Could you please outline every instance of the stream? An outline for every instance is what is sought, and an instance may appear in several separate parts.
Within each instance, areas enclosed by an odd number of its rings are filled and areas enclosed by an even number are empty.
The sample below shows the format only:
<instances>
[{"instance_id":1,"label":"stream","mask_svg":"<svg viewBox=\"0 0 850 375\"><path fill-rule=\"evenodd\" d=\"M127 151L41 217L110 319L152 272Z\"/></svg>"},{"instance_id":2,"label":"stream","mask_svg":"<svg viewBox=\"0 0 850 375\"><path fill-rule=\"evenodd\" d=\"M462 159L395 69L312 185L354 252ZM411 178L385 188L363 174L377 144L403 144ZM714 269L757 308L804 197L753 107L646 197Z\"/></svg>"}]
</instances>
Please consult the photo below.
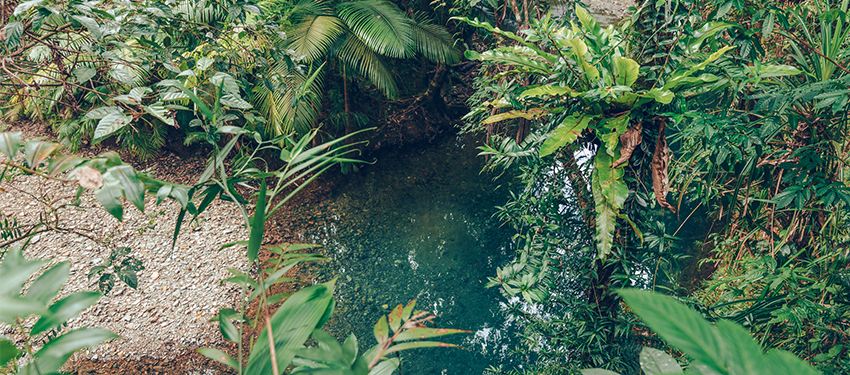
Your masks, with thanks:
<instances>
[{"instance_id":1,"label":"stream","mask_svg":"<svg viewBox=\"0 0 850 375\"><path fill-rule=\"evenodd\" d=\"M497 288L486 289L487 278L495 275L496 267L505 265L514 254L510 246L511 231L492 217L496 206L504 204L509 196L508 190L489 174L480 174L484 161L477 154L477 141L453 135L447 135L431 144L421 144L378 153L375 164L361 167L360 171L343 177L346 181L337 187L325 203L339 209L320 230L305 234L305 240L322 244L332 261L319 267L322 281L338 276L335 316L328 323L328 330L341 340L350 333L356 334L362 352L375 344L373 328L381 315L387 314L396 306L417 298L417 308L435 313L437 327L471 330L470 334L443 337L443 341L460 345L466 348L431 348L402 351L401 374L481 374L490 365L511 367L512 328L498 308L502 298Z\"/></svg>"}]
</instances>

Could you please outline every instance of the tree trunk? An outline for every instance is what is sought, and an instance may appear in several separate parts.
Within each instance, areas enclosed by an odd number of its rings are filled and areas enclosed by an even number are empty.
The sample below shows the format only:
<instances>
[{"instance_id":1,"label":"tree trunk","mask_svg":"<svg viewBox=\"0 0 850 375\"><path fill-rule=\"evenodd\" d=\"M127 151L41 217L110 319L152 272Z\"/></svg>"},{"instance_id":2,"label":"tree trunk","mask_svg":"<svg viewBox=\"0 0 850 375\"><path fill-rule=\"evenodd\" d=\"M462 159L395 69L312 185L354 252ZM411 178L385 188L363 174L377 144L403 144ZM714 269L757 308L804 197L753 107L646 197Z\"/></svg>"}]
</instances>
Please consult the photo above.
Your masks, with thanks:
<instances>
[{"instance_id":1,"label":"tree trunk","mask_svg":"<svg viewBox=\"0 0 850 375\"><path fill-rule=\"evenodd\" d=\"M349 95L347 87L347 81L346 68L343 63L343 80L344 102L344 109L346 118L345 129L345 136L353 133L352 121L351 117ZM349 140L346 140L346 143L349 143Z\"/></svg>"}]
</instances>

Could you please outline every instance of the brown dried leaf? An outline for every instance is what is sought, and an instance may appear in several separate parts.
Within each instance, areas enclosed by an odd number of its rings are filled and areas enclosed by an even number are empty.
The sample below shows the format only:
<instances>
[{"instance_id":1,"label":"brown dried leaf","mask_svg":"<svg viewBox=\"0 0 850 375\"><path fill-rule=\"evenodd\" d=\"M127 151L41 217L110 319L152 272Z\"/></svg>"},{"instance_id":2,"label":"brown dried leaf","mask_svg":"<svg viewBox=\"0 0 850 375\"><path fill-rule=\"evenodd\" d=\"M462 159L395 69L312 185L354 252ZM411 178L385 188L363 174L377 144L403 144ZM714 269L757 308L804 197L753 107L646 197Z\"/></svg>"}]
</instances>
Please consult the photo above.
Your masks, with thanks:
<instances>
[{"instance_id":1,"label":"brown dried leaf","mask_svg":"<svg viewBox=\"0 0 850 375\"><path fill-rule=\"evenodd\" d=\"M102 175L97 169L91 167L85 166L75 171L75 176L80 186L86 189L93 190L99 189L103 186L104 182Z\"/></svg>"},{"instance_id":2,"label":"brown dried leaf","mask_svg":"<svg viewBox=\"0 0 850 375\"><path fill-rule=\"evenodd\" d=\"M669 209L676 214L675 208L666 201L666 196L669 191L669 186L668 165L672 157L667 146L666 136L665 134L666 122L661 119L659 127L659 133L652 161L652 168L651 173L653 181L653 187L657 202L661 206Z\"/></svg>"},{"instance_id":3,"label":"brown dried leaf","mask_svg":"<svg viewBox=\"0 0 850 375\"><path fill-rule=\"evenodd\" d=\"M629 127L624 133L619 136L619 141L622 146L620 151L621 155L612 165L612 168L616 168L628 161L636 147L641 143L642 139L641 135L642 129L642 123L638 123Z\"/></svg>"}]
</instances>

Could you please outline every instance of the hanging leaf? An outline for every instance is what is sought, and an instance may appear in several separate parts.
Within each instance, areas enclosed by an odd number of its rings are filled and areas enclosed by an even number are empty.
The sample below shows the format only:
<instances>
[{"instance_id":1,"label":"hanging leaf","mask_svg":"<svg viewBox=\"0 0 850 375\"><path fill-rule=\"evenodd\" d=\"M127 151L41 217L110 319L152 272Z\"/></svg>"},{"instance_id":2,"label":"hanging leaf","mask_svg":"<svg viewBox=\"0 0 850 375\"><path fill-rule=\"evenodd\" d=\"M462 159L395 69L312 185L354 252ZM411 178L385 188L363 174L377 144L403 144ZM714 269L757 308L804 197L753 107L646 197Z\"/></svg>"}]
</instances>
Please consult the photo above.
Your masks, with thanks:
<instances>
[{"instance_id":1,"label":"hanging leaf","mask_svg":"<svg viewBox=\"0 0 850 375\"><path fill-rule=\"evenodd\" d=\"M38 278L34 281L27 291L25 298L39 302L46 306L60 291L70 275L70 263L66 261L58 264L46 271Z\"/></svg>"},{"instance_id":2,"label":"hanging leaf","mask_svg":"<svg viewBox=\"0 0 850 375\"><path fill-rule=\"evenodd\" d=\"M240 90L239 86L234 78L230 75L226 73L221 72L217 72L214 76L209 78L209 81L217 87L223 87L225 92L236 96L240 96Z\"/></svg>"},{"instance_id":3,"label":"hanging leaf","mask_svg":"<svg viewBox=\"0 0 850 375\"><path fill-rule=\"evenodd\" d=\"M111 332L98 328L81 328L63 334L51 340L40 349L35 355L36 362L28 365L21 370L21 373L27 374L44 373L55 373L64 365L74 352L86 348L92 348L104 341L121 337Z\"/></svg>"},{"instance_id":4,"label":"hanging leaf","mask_svg":"<svg viewBox=\"0 0 850 375\"><path fill-rule=\"evenodd\" d=\"M128 96L134 99L137 103L141 103L143 101L143 97L148 93L152 92L153 90L151 88L147 87L135 87L129 92Z\"/></svg>"}]
</instances>

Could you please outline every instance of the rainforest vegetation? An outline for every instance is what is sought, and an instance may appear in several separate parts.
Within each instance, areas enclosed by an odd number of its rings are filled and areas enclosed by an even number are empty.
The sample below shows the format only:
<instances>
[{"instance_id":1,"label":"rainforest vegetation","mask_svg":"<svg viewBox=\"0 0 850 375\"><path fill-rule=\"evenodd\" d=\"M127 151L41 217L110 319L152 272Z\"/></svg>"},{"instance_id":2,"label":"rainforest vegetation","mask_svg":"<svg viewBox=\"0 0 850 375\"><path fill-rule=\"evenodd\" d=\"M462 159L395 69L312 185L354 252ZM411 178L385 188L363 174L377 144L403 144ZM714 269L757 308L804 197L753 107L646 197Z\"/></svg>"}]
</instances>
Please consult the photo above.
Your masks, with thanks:
<instances>
[{"instance_id":1,"label":"rainforest vegetation","mask_svg":"<svg viewBox=\"0 0 850 375\"><path fill-rule=\"evenodd\" d=\"M355 0L227 0L127 1L5 0L0 11L0 129L31 120L55 131L56 140L27 140L14 130L0 133L3 185L20 174L79 186L77 196L90 189L107 212L121 221L126 201L144 212L145 194L180 204L172 241L217 198L235 203L251 236L228 246L243 246L250 266L223 281L238 285L246 299L215 317L224 339L236 343L232 353L210 348L197 351L238 373L393 374L408 349L456 346L432 339L465 332L466 327L434 328L432 312L415 310L415 301L392 308L375 323L375 345L362 352L354 335L335 338L321 329L334 312L334 278L287 295L276 288L291 268L323 258L307 243L264 248L264 236L272 215L321 174L351 174L377 147L409 147L440 132L461 132L478 137L486 174L510 179L510 198L491 212L511 232L515 256L480 286L500 290L503 311L515 324L512 354L523 364L514 368L491 366L491 374L850 374L850 210L850 0L646 0L634 4L628 17L603 26L581 1L551 4L534 0ZM49 218L27 224L0 212L0 321L19 333L15 338L0 338L0 373L57 373L74 352L118 336L98 327L63 331L62 326L121 281L135 288L142 265L121 248L88 276L99 278L100 291L78 291L54 302L69 273L67 261L43 270L45 262L21 255L34 234L55 229ZM206 170L193 186L159 181L125 163L120 157L147 160L167 148L209 154ZM78 151L101 143L114 150L91 159L75 155ZM69 214L74 203L44 202L56 215Z\"/></svg>"}]
</instances>

